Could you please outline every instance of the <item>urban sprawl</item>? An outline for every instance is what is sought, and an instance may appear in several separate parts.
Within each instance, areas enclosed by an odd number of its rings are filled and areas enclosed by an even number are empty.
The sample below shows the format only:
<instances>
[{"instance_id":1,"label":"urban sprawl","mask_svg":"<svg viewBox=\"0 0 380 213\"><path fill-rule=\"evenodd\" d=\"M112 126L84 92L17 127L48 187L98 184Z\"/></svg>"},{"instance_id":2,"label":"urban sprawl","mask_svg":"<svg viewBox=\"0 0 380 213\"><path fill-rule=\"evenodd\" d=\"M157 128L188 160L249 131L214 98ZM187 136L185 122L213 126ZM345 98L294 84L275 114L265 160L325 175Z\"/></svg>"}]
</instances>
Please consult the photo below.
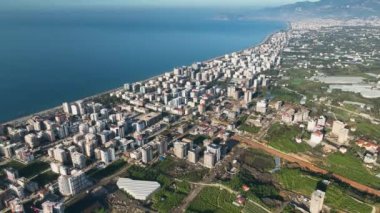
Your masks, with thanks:
<instances>
[{"instance_id":1,"label":"urban sprawl","mask_svg":"<svg viewBox=\"0 0 380 213\"><path fill-rule=\"evenodd\" d=\"M320 19L291 22L288 30L275 33L260 45L207 61L177 68L172 71L145 81L127 84L111 92L71 103L65 103L60 107L19 120L0 125L0 152L1 156L0 207L4 212L102 212L199 212L224 210L221 212L322 212L375 212L378 207L380 192L380 173L378 156L380 136L380 28L378 19L363 20L359 19L347 20Z\"/></svg>"}]
</instances>

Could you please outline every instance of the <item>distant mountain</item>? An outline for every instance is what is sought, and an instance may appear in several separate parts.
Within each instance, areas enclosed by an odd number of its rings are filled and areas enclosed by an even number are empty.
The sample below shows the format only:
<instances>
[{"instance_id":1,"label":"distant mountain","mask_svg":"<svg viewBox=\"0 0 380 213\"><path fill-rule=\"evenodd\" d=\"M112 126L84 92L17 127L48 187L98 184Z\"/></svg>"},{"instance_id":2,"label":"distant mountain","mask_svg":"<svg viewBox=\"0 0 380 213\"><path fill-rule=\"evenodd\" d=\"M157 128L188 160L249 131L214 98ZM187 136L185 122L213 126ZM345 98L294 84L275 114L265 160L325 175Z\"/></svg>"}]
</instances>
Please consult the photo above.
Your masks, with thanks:
<instances>
[{"instance_id":1,"label":"distant mountain","mask_svg":"<svg viewBox=\"0 0 380 213\"><path fill-rule=\"evenodd\" d=\"M260 18L282 20L291 20L303 18L349 18L358 17L362 18L367 17L371 17L375 16L380 17L380 0L322 0L313 2L307 1L303 1L296 3L272 8L268 8L255 11L238 17L241 19L255 19Z\"/></svg>"},{"instance_id":2,"label":"distant mountain","mask_svg":"<svg viewBox=\"0 0 380 213\"><path fill-rule=\"evenodd\" d=\"M300 2L293 4L282 6L275 8L269 9L281 16L286 17L336 17L361 17L380 16L380 0L321 0L316 2Z\"/></svg>"}]
</instances>

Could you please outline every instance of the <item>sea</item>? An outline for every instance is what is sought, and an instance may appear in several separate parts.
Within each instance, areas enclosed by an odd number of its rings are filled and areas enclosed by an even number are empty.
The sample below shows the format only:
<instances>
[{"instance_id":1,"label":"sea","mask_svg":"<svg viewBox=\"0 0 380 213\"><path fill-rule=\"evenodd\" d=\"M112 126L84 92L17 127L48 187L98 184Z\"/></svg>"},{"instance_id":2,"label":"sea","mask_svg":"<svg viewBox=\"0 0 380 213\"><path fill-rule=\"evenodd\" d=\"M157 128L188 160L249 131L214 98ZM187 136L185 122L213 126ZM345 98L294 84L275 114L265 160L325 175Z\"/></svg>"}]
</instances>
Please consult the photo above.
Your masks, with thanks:
<instances>
[{"instance_id":1,"label":"sea","mask_svg":"<svg viewBox=\"0 0 380 213\"><path fill-rule=\"evenodd\" d=\"M175 67L187 65L219 56L253 46L261 42L269 35L275 32L286 28L286 23L277 21L251 20L221 17L218 11L210 10L156 9L144 9L116 8L110 9L88 8L71 9L4 11L0 12L0 122L8 121L60 105L64 102L73 101L121 86L125 83L139 81L171 70Z\"/></svg>"}]
</instances>

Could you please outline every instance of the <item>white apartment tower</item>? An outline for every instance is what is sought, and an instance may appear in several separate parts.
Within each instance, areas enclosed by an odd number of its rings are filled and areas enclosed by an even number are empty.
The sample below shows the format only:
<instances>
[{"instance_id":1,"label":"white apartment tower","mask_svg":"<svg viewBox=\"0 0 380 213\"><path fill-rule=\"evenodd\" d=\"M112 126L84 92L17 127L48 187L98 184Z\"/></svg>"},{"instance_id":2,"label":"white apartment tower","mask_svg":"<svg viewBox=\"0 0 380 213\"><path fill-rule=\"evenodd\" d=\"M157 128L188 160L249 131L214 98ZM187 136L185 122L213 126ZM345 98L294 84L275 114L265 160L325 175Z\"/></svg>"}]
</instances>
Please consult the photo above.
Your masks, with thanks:
<instances>
[{"instance_id":1,"label":"white apartment tower","mask_svg":"<svg viewBox=\"0 0 380 213\"><path fill-rule=\"evenodd\" d=\"M325 193L325 192L318 190L317 190L312 193L310 203L310 213L320 213L322 210L324 201Z\"/></svg>"},{"instance_id":2,"label":"white apartment tower","mask_svg":"<svg viewBox=\"0 0 380 213\"><path fill-rule=\"evenodd\" d=\"M174 145L174 153L178 158L183 159L187 156L187 144L182 142L175 142Z\"/></svg>"},{"instance_id":3,"label":"white apartment tower","mask_svg":"<svg viewBox=\"0 0 380 213\"><path fill-rule=\"evenodd\" d=\"M153 148L149 145L144 145L141 150L142 154L142 159L143 163L149 163L153 158Z\"/></svg>"}]
</instances>

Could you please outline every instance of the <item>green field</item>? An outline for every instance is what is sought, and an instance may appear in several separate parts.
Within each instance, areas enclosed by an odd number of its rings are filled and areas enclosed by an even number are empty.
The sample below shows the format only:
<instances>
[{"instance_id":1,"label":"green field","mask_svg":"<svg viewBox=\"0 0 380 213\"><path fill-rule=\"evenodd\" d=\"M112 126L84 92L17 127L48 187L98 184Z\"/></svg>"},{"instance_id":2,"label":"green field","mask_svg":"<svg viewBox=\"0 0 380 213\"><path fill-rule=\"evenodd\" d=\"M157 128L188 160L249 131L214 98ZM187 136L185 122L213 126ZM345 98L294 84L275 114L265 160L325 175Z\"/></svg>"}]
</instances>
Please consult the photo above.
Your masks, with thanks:
<instances>
[{"instance_id":1,"label":"green field","mask_svg":"<svg viewBox=\"0 0 380 213\"><path fill-rule=\"evenodd\" d=\"M276 87L271 90L270 89L270 93L273 97L275 101L283 101L289 103L300 103L300 101L302 98L300 95L293 92L280 87Z\"/></svg>"},{"instance_id":2,"label":"green field","mask_svg":"<svg viewBox=\"0 0 380 213\"><path fill-rule=\"evenodd\" d=\"M378 125L370 123L370 121L366 120L364 120L356 119L356 130L354 134L360 137L364 136L367 138L373 139L376 140L380 138L380 125Z\"/></svg>"},{"instance_id":3,"label":"green field","mask_svg":"<svg viewBox=\"0 0 380 213\"><path fill-rule=\"evenodd\" d=\"M268 171L272 170L275 166L275 162L273 156L271 156L259 150L249 149L247 150L246 150L244 154L241 155L241 161L249 166L259 170L262 171Z\"/></svg>"},{"instance_id":4,"label":"green field","mask_svg":"<svg viewBox=\"0 0 380 213\"><path fill-rule=\"evenodd\" d=\"M0 167L1 171L2 170L6 168L11 167L15 169L19 170L25 167L26 165L17 161L13 160L11 161L10 161L7 163L1 166Z\"/></svg>"},{"instance_id":5,"label":"green field","mask_svg":"<svg viewBox=\"0 0 380 213\"><path fill-rule=\"evenodd\" d=\"M198 136L193 137L195 136L189 137L193 139L193 143L196 145L202 145L203 147L203 142L205 139L209 139L209 137L205 135L196 135Z\"/></svg>"},{"instance_id":6,"label":"green field","mask_svg":"<svg viewBox=\"0 0 380 213\"><path fill-rule=\"evenodd\" d=\"M127 171L126 176L132 179L144 180L148 180L152 181L157 179L158 178L158 174L157 171L153 170L153 169L141 167L136 165L132 165Z\"/></svg>"},{"instance_id":7,"label":"green field","mask_svg":"<svg viewBox=\"0 0 380 213\"><path fill-rule=\"evenodd\" d=\"M43 186L54 181L58 179L59 175L51 171L47 171L49 172L42 173L37 176L30 181L32 181L38 183L39 186Z\"/></svg>"},{"instance_id":8,"label":"green field","mask_svg":"<svg viewBox=\"0 0 380 213\"><path fill-rule=\"evenodd\" d=\"M378 189L380 188L380 178L378 178L369 172L363 164L361 159L348 152L347 154L335 153L330 155L326 158L325 163L322 167L332 172L343 176L361 183L370 186L374 187Z\"/></svg>"},{"instance_id":9,"label":"green field","mask_svg":"<svg viewBox=\"0 0 380 213\"><path fill-rule=\"evenodd\" d=\"M355 117L357 116L353 115L352 114L352 113L346 111L341 109L332 107L331 110L332 113L327 115L327 117L331 117L330 118L335 120L335 119L345 122L349 122L350 118ZM335 116L332 116L333 115Z\"/></svg>"},{"instance_id":10,"label":"green field","mask_svg":"<svg viewBox=\"0 0 380 213\"><path fill-rule=\"evenodd\" d=\"M264 183L259 180L256 179L249 171L245 169L241 169L241 170L238 174L233 176L230 180L221 182L221 183L245 196L247 199L255 201L263 206L268 207L262 201L262 199L267 198L278 199L279 197L279 191L275 186L270 183ZM250 187L250 191L243 191L242 188L243 185L246 185Z\"/></svg>"},{"instance_id":11,"label":"green field","mask_svg":"<svg viewBox=\"0 0 380 213\"><path fill-rule=\"evenodd\" d=\"M347 193L339 187L335 185L331 185L330 187L329 185L326 195L326 204L335 208L349 212L357 212L364 213L368 212L368 213L372 212L372 207L366 204L362 203L347 195Z\"/></svg>"},{"instance_id":12,"label":"green field","mask_svg":"<svg viewBox=\"0 0 380 213\"><path fill-rule=\"evenodd\" d=\"M175 181L171 182L167 182L166 184L162 185L162 188L157 192L153 195L153 208L157 210L161 213L161 212L164 213L168 212L180 204L185 197L186 197L190 190L190 185L186 182L182 182Z\"/></svg>"},{"instance_id":13,"label":"green field","mask_svg":"<svg viewBox=\"0 0 380 213\"><path fill-rule=\"evenodd\" d=\"M242 209L242 213L267 213L269 212L265 210L261 207L250 201L247 201L245 205L243 211Z\"/></svg>"},{"instance_id":14,"label":"green field","mask_svg":"<svg viewBox=\"0 0 380 213\"><path fill-rule=\"evenodd\" d=\"M17 161L11 161L8 163L0 167L2 171L4 168L11 167L17 170L18 170L19 174L20 177L24 177L29 178L34 176L50 168L50 166L48 163L36 160L28 164L24 164Z\"/></svg>"},{"instance_id":15,"label":"green field","mask_svg":"<svg viewBox=\"0 0 380 213\"><path fill-rule=\"evenodd\" d=\"M244 131L249 133L254 134L258 133L260 131L260 127L252 126L246 124L242 124L241 126L240 124L239 130Z\"/></svg>"},{"instance_id":16,"label":"green field","mask_svg":"<svg viewBox=\"0 0 380 213\"><path fill-rule=\"evenodd\" d=\"M276 149L280 150L287 153L296 153L309 151L312 149L308 144L304 143L299 144L295 142L295 138L302 133L300 129L297 127L293 126L281 125L280 123L276 123L272 125L268 131L266 139L269 143L269 145Z\"/></svg>"},{"instance_id":17,"label":"green field","mask_svg":"<svg viewBox=\"0 0 380 213\"><path fill-rule=\"evenodd\" d=\"M200 181L203 177L209 170L204 168L193 170L189 169L187 162L185 160L181 160L175 159L171 157L167 157L165 160L161 161L150 166L145 168L134 165L129 168L127 172L127 176L131 178L143 180L156 180L159 175L164 175L170 178L175 178L190 181L196 182ZM176 172L175 168L183 170L183 172Z\"/></svg>"},{"instance_id":18,"label":"green field","mask_svg":"<svg viewBox=\"0 0 380 213\"><path fill-rule=\"evenodd\" d=\"M189 213L204 213L208 212L219 213L240 213L241 209L233 204L234 199L235 201L236 195L232 194L225 190L221 190L217 188L211 187L205 187L198 195L190 204L186 212Z\"/></svg>"},{"instance_id":19,"label":"green field","mask_svg":"<svg viewBox=\"0 0 380 213\"><path fill-rule=\"evenodd\" d=\"M113 174L117 172L126 165L127 165L127 162L122 159L120 159L112 163L105 168L103 169L99 169L95 168L90 170L87 172L86 173L89 177L99 181L100 180Z\"/></svg>"},{"instance_id":20,"label":"green field","mask_svg":"<svg viewBox=\"0 0 380 213\"><path fill-rule=\"evenodd\" d=\"M297 192L310 197L312 192L315 190L318 183L321 179L319 177L313 176L302 171L297 169L289 169L283 168L276 176L277 179L284 188L288 190ZM368 205L360 202L351 197L345 192L343 188L333 183L329 185L327 191L325 199L325 204L335 209L344 210L348 212L361 212L359 213L371 212L372 208Z\"/></svg>"},{"instance_id":21,"label":"green field","mask_svg":"<svg viewBox=\"0 0 380 213\"><path fill-rule=\"evenodd\" d=\"M208 169L204 168L189 170L188 162L185 160L181 160L171 157L167 157L166 159L155 164L150 167L150 170L154 170L159 174L164 174L172 178L176 178L189 181L196 182L201 181L204 176L208 173ZM176 168L183 170L183 172L176 172L172 170Z\"/></svg>"},{"instance_id":22,"label":"green field","mask_svg":"<svg viewBox=\"0 0 380 213\"><path fill-rule=\"evenodd\" d=\"M286 189L290 189L305 195L311 195L312 192L315 191L317 185L320 180L321 179L310 176L305 173L303 173L299 170L293 169L285 169L285 168L280 170L280 171L276 173L276 177L279 181Z\"/></svg>"}]
</instances>

